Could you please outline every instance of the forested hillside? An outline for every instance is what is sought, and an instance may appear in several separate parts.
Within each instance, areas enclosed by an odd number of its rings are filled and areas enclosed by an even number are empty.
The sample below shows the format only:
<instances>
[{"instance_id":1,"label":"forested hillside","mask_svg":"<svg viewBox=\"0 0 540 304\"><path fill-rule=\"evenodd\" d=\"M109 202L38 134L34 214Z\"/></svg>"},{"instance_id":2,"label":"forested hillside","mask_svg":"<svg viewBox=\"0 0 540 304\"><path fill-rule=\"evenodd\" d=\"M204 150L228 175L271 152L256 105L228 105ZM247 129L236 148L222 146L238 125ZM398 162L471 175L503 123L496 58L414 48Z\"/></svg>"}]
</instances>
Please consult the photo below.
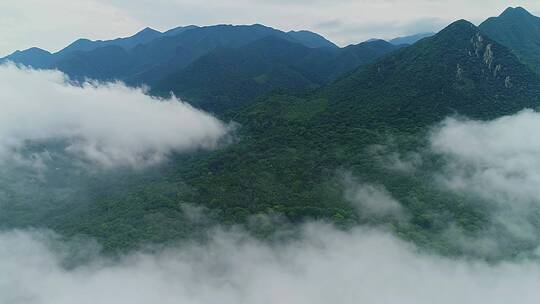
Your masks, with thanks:
<instances>
[{"instance_id":1,"label":"forested hillside","mask_svg":"<svg viewBox=\"0 0 540 304\"><path fill-rule=\"evenodd\" d=\"M480 29L496 41L509 48L524 62L532 68L535 72L540 73L540 18L533 15L520 6L516 8L509 8L503 12L500 16L490 18L480 25Z\"/></svg>"},{"instance_id":2,"label":"forested hillside","mask_svg":"<svg viewBox=\"0 0 540 304\"><path fill-rule=\"evenodd\" d=\"M532 63L513 43L508 43L465 20L459 20L433 36L425 38L409 46L397 46L378 40L342 48L334 47L317 36L301 33L286 33L262 26L221 26L186 29L173 36L160 36L151 42L130 47L112 44L87 51L78 50L65 56L53 65L75 78L122 79L132 84L149 83L152 95L167 96L170 92L234 125L234 135L212 151L191 151L170 155L168 161L144 170L124 169L112 172L86 172L61 153L62 142L34 144L25 153L49 153L51 165L35 177L33 173L11 168L23 180L34 184L32 191L19 191L28 184L14 182L0 175L0 182L11 186L0 192L10 203L4 204L0 219L2 227L47 227L69 236L94 236L110 252L136 247L148 241L157 243L203 235L206 229L217 223L226 226L242 225L259 237L270 237L276 229L314 220L332 222L344 230L360 224L379 225L421 246L451 255L465 253L463 247L450 240L449 229L473 237L489 229L501 237L505 246L496 256L509 256L534 250L540 241L536 235L524 241L506 227L489 220L497 211L486 208L489 201L484 198L452 191L434 183L436 175L447 168L449 160L430 147L430 137L448 116L488 121L540 106L540 77L530 69ZM398 201L403 211L374 213L351 202L350 184L378 185L385 188L383 197ZM19 59L31 65L42 64L50 54L34 49L32 59ZM540 223L533 221L530 228L539 232ZM10 59L25 57L17 52Z\"/></svg>"}]
</instances>

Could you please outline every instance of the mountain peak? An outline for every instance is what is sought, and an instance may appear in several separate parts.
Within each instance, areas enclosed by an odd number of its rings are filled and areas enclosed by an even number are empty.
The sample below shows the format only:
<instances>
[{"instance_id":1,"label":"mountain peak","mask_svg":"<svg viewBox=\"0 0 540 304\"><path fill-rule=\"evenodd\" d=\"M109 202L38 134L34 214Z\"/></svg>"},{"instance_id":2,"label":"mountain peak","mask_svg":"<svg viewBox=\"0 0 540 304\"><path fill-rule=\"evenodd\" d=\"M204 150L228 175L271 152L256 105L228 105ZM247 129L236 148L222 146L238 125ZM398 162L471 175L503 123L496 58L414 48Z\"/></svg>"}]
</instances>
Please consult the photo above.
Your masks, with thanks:
<instances>
[{"instance_id":1,"label":"mountain peak","mask_svg":"<svg viewBox=\"0 0 540 304\"><path fill-rule=\"evenodd\" d=\"M146 36L152 35L153 36L157 36L162 34L162 33L149 27L147 27L145 28L134 35L133 37Z\"/></svg>"},{"instance_id":2,"label":"mountain peak","mask_svg":"<svg viewBox=\"0 0 540 304\"><path fill-rule=\"evenodd\" d=\"M14 54L24 53L36 55L50 55L51 53L43 49L36 47L32 47L28 49L23 51L16 51Z\"/></svg>"},{"instance_id":3,"label":"mountain peak","mask_svg":"<svg viewBox=\"0 0 540 304\"><path fill-rule=\"evenodd\" d=\"M512 50L519 57L521 61L525 63L536 72L540 75L540 46L537 41L540 41L540 18L533 15L523 8L519 7L514 8L510 7L503 12L499 17L492 17L480 24L479 29L492 39Z\"/></svg>"},{"instance_id":4,"label":"mountain peak","mask_svg":"<svg viewBox=\"0 0 540 304\"><path fill-rule=\"evenodd\" d=\"M445 41L449 44L467 44L471 37L476 36L479 32L478 28L470 22L462 19L454 22L442 30L432 38L441 41Z\"/></svg>"},{"instance_id":5,"label":"mountain peak","mask_svg":"<svg viewBox=\"0 0 540 304\"><path fill-rule=\"evenodd\" d=\"M476 31L477 27L473 24L466 20L462 19L452 23L445 28L440 33L450 32L451 31Z\"/></svg>"},{"instance_id":6,"label":"mountain peak","mask_svg":"<svg viewBox=\"0 0 540 304\"><path fill-rule=\"evenodd\" d=\"M525 8L521 7L509 7L499 16L502 17L514 17L527 16L531 16L531 13L526 10Z\"/></svg>"}]
</instances>

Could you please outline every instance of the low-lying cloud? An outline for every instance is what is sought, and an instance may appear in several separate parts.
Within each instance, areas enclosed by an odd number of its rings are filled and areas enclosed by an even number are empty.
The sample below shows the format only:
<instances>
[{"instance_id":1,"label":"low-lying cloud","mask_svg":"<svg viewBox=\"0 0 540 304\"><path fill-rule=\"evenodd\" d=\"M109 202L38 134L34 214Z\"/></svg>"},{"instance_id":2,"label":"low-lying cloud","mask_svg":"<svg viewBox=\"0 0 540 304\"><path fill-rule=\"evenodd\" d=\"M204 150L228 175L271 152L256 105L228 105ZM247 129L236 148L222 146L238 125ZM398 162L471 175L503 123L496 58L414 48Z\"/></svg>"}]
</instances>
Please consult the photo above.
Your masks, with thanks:
<instances>
[{"instance_id":1,"label":"low-lying cloud","mask_svg":"<svg viewBox=\"0 0 540 304\"><path fill-rule=\"evenodd\" d=\"M431 136L431 143L434 151L445 156L450 160L449 165L441 178L452 189L474 192L488 199L503 201L523 202L532 201L540 203L540 151L540 141L538 135L540 131L540 114L531 110L527 110L514 115L501 118L487 122L451 119L446 120Z\"/></svg>"},{"instance_id":2,"label":"low-lying cloud","mask_svg":"<svg viewBox=\"0 0 540 304\"><path fill-rule=\"evenodd\" d=\"M434 130L430 138L431 148L435 153L443 156L446 160L446 165L436 176L439 183L451 190L474 196L488 203L486 207L492 214L493 222L497 225L502 225L509 233L526 241L540 241L537 232L539 222L536 216L540 211L540 143L538 136L540 129L540 113L528 109L516 114L485 122L468 120L448 119Z\"/></svg>"},{"instance_id":3,"label":"low-lying cloud","mask_svg":"<svg viewBox=\"0 0 540 304\"><path fill-rule=\"evenodd\" d=\"M302 237L298 240L278 245L272 245L255 240L242 233L216 232L208 244L166 250L156 254L135 253L118 261L98 257L94 262L68 270L61 266L64 254L52 249L60 247L55 240L36 232L13 232L0 234L0 303L50 304L79 303L121 304L126 303L182 303L186 304L219 303L227 304L286 303L305 304L350 303L427 303L511 303L519 296L519 303L537 303L540 296L540 265L531 261L496 264L449 259L418 252L415 247L380 231L357 229L349 233L341 232L327 226L312 224L303 228Z\"/></svg>"},{"instance_id":4,"label":"low-lying cloud","mask_svg":"<svg viewBox=\"0 0 540 304\"><path fill-rule=\"evenodd\" d=\"M63 146L64 151L85 160L109 167L120 166L137 166L159 162L172 152L181 152L189 150L215 148L221 138L227 134L230 128L212 116L174 98L159 100L144 94L144 90L129 88L121 83L113 83L101 84L89 82L78 84L71 83L65 75L56 71L40 71L23 68L8 64L0 66L0 160L26 159L20 155L29 144L40 144L52 141ZM31 160L41 160L46 154L32 155Z\"/></svg>"}]
</instances>

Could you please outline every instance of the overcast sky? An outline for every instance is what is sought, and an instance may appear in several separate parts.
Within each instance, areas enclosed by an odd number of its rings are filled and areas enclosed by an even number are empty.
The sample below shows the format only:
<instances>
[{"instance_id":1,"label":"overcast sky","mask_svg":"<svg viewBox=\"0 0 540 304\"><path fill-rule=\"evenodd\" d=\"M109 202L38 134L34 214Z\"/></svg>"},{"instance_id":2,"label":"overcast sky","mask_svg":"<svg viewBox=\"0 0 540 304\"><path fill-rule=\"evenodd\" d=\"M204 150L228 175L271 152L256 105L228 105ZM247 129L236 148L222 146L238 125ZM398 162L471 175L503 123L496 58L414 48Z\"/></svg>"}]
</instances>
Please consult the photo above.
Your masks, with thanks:
<instances>
[{"instance_id":1,"label":"overcast sky","mask_svg":"<svg viewBox=\"0 0 540 304\"><path fill-rule=\"evenodd\" d=\"M205 25L222 23L243 24L261 23L284 30L299 29L307 29L319 32L338 44L343 45L360 42L374 37L387 38L427 31L437 31L452 21L463 18L478 23L490 16L497 15L508 6L523 6L534 13L540 12L540 1L535 0L515 1L493 0L237 0L231 1L217 0L20 0L0 0L0 56L8 54L15 50L36 46L55 52L77 38L106 39L130 35L147 26L160 30L188 24Z\"/></svg>"}]
</instances>

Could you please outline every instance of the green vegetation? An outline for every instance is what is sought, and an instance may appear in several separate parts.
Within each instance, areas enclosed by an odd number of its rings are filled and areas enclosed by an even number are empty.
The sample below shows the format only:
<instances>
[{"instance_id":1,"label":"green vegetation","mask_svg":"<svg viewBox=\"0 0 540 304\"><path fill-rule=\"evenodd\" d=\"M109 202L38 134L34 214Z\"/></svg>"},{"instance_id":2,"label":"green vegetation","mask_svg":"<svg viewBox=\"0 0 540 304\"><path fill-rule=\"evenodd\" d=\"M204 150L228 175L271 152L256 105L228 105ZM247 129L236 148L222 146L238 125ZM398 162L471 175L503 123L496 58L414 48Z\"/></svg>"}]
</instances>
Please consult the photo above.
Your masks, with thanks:
<instances>
[{"instance_id":1,"label":"green vegetation","mask_svg":"<svg viewBox=\"0 0 540 304\"><path fill-rule=\"evenodd\" d=\"M261 237L269 237L276 227L313 220L331 221L345 230L358 224L381 225L418 244L448 254L461 254L459 246L449 241L446 233L452 226L467 235L474 235L489 226L489 212L478 199L441 189L433 183L433 173L444 166L445 160L426 150L426 136L432 126L451 115L463 115L478 119L491 119L540 105L540 78L532 72L507 48L490 39L469 22L459 20L435 36L389 54L382 58L332 82L334 70L326 69L329 65L314 66L307 58L326 58L331 62L346 53L336 56L328 50L313 50L278 39L263 39L238 49L221 48L188 65L186 72L175 74L157 89L172 88L202 107L214 111L223 120L233 120L241 125L235 142L213 152L179 155L163 166L146 172L125 172L110 176L82 176L80 182L86 186L83 197L77 197L77 206L67 198L60 204L36 196L33 201L43 200L48 211L35 218L20 216L32 213L33 203L21 206L11 203L25 200L8 192L10 206L0 217L1 225L20 226L40 224L70 236L82 234L95 237L110 251L135 247L145 242L160 242L202 235L205 229L216 223L224 225L244 225ZM367 216L344 198L343 172L350 172L361 181L383 185L405 207L409 221L390 216L379 218ZM388 155L405 155L420 151L423 161L414 172L392 168ZM508 248L500 254L512 255L531 246L508 236ZM202 209L205 220L193 220L192 206ZM72 175L57 178L59 185L72 183ZM362 63L372 62L375 55Z\"/></svg>"},{"instance_id":2,"label":"green vegetation","mask_svg":"<svg viewBox=\"0 0 540 304\"><path fill-rule=\"evenodd\" d=\"M480 30L496 41L512 50L515 54L535 72L540 73L540 18L534 16L520 6L516 8L509 8L498 17L490 18L480 25Z\"/></svg>"}]
</instances>

